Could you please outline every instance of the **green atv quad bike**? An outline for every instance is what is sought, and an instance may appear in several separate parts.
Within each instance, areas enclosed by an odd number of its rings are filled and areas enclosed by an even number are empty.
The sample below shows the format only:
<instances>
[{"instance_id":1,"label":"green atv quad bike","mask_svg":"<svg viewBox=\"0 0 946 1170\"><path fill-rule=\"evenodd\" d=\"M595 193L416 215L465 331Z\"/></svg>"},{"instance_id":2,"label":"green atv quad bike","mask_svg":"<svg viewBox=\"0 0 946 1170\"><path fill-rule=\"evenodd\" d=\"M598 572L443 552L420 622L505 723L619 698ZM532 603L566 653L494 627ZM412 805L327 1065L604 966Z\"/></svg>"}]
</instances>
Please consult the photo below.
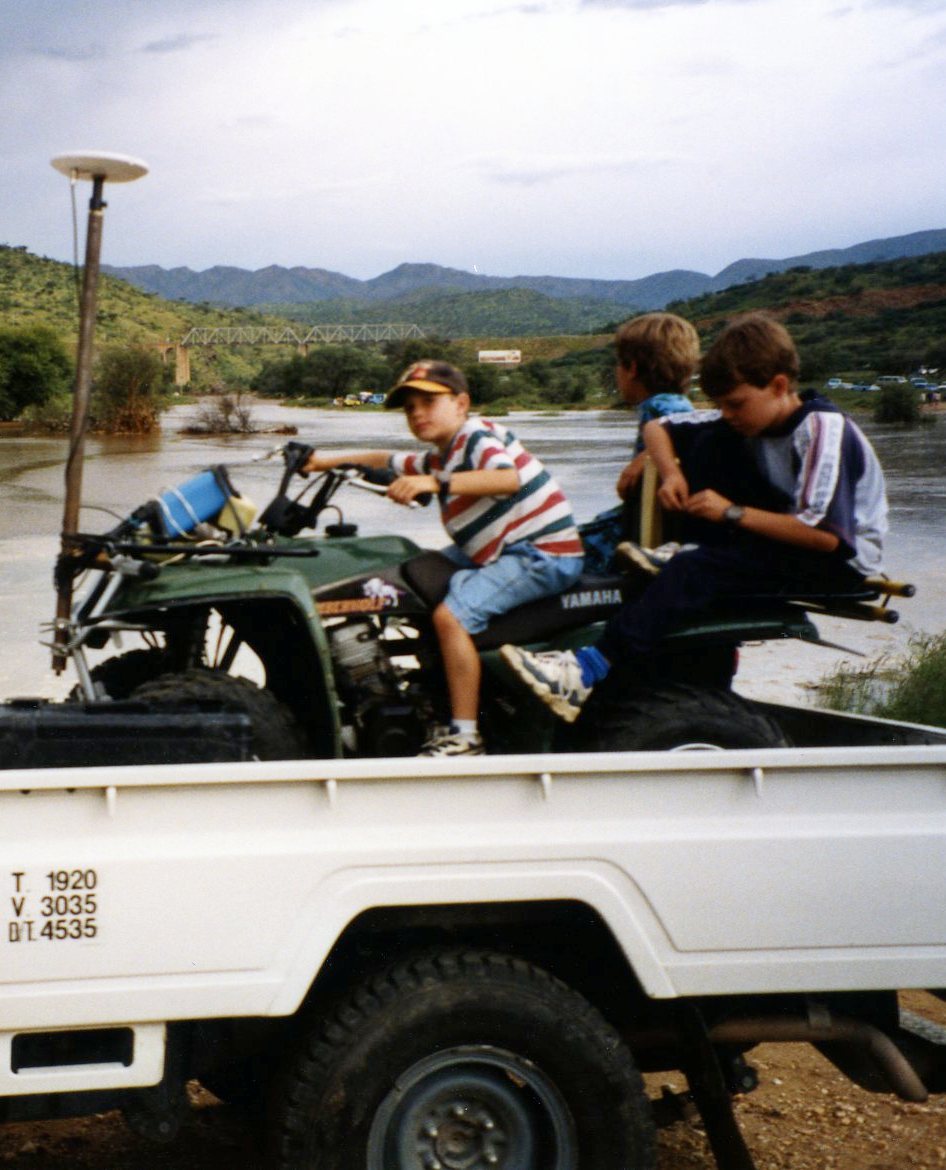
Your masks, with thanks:
<instances>
[{"instance_id":1,"label":"green atv quad bike","mask_svg":"<svg viewBox=\"0 0 946 1170\"><path fill-rule=\"evenodd\" d=\"M447 692L431 617L455 568L449 559L396 534L360 537L333 501L342 487L353 485L383 492L385 474L349 464L306 481L294 496L289 489L313 448L292 441L280 448L284 469L275 497L255 522L223 466L214 467L143 505L103 535L79 534L57 565L58 584L88 573L91 582L73 609L66 647L80 678L72 696L83 701L134 699L153 711L192 706L240 711L251 719L252 752L260 758L409 756L418 752L432 725L448 722ZM507 641L540 650L573 647L593 641L617 606L643 589L642 581L628 575L585 576L564 594L519 607L496 620L475 640L484 660L481 726L490 753L783 746L788 742L775 718L730 690L741 642L790 637L818 641L808 610L878 615L882 582L852 597L740 601L738 611L721 609L667 636L644 677L624 678L617 671L596 690L576 724L566 727L529 694L499 659L498 648ZM125 643L132 634L142 643L89 666L87 652ZM298 535L316 527L327 510L334 516L321 535Z\"/></svg>"}]
</instances>

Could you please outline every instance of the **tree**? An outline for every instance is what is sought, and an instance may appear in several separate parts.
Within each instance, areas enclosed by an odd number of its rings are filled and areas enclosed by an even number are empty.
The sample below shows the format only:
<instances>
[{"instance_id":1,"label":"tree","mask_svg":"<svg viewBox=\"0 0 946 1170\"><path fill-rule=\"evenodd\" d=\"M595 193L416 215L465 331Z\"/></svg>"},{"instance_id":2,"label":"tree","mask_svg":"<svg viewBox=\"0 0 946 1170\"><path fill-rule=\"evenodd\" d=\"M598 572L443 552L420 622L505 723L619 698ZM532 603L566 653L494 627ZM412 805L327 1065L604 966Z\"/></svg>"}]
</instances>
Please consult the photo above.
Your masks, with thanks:
<instances>
[{"instance_id":1,"label":"tree","mask_svg":"<svg viewBox=\"0 0 946 1170\"><path fill-rule=\"evenodd\" d=\"M389 379L388 366L384 359L374 351L359 346L331 344L315 348L306 356L295 355L283 363L267 363L256 378L254 389L262 395L270 397L321 397L336 398L365 389L374 390L385 387Z\"/></svg>"},{"instance_id":2,"label":"tree","mask_svg":"<svg viewBox=\"0 0 946 1170\"><path fill-rule=\"evenodd\" d=\"M28 406L42 406L56 395L64 393L68 388L73 374L72 364L55 332L46 326L0 329L0 419L7 420L14 419Z\"/></svg>"},{"instance_id":3,"label":"tree","mask_svg":"<svg viewBox=\"0 0 946 1170\"><path fill-rule=\"evenodd\" d=\"M494 401L502 395L502 388L496 368L488 365L470 364L464 370L469 388L471 400L474 405L483 405Z\"/></svg>"},{"instance_id":4,"label":"tree","mask_svg":"<svg viewBox=\"0 0 946 1170\"><path fill-rule=\"evenodd\" d=\"M457 364L455 348L450 341L441 337L430 336L423 338L415 338L384 343L382 350L389 367L389 381L392 386L404 370L415 362L426 359L442 360Z\"/></svg>"},{"instance_id":5,"label":"tree","mask_svg":"<svg viewBox=\"0 0 946 1170\"><path fill-rule=\"evenodd\" d=\"M286 361L271 361L264 364L254 380L253 387L256 393L264 397L277 398L293 397L299 395L305 371L305 358L299 354L295 354Z\"/></svg>"},{"instance_id":6,"label":"tree","mask_svg":"<svg viewBox=\"0 0 946 1170\"><path fill-rule=\"evenodd\" d=\"M377 353L360 346L332 344L319 347L311 351L304 361L301 385L297 392L307 397L326 396L333 399L365 389L374 390L384 385L387 378L387 365Z\"/></svg>"},{"instance_id":7,"label":"tree","mask_svg":"<svg viewBox=\"0 0 946 1170\"><path fill-rule=\"evenodd\" d=\"M112 432L147 433L157 428L166 393L166 371L156 350L141 347L129 348L116 346L105 350L99 358L95 373L90 413L94 428Z\"/></svg>"}]
</instances>

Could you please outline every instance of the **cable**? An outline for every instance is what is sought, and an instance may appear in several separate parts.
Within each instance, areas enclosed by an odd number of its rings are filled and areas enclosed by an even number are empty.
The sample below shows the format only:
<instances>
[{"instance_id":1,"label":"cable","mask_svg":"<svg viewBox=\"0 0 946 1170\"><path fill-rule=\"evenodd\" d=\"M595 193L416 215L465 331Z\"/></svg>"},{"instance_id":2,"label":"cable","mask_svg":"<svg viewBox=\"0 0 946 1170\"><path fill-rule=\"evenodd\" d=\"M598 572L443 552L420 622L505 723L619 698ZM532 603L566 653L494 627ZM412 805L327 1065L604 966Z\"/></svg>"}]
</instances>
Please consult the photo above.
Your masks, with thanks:
<instances>
[{"instance_id":1,"label":"cable","mask_svg":"<svg viewBox=\"0 0 946 1170\"><path fill-rule=\"evenodd\" d=\"M120 521L127 517L108 507L104 506L88 504L83 503L81 507L83 511L96 511L103 512L111 517Z\"/></svg>"},{"instance_id":2,"label":"cable","mask_svg":"<svg viewBox=\"0 0 946 1170\"><path fill-rule=\"evenodd\" d=\"M70 186L73 233L73 262L77 301L77 306L81 307L81 284L79 260L79 243L76 189L78 178L78 171L72 170L70 178Z\"/></svg>"}]
</instances>

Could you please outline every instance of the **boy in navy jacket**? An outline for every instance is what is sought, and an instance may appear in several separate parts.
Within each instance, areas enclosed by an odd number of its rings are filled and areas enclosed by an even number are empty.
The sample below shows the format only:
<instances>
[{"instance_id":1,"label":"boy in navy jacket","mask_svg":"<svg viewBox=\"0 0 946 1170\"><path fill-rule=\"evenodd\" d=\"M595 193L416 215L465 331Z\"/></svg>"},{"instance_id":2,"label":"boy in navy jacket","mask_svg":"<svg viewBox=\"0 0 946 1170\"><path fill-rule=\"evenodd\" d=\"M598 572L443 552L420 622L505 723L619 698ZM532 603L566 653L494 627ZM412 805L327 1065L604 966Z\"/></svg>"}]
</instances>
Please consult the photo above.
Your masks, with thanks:
<instances>
[{"instance_id":1,"label":"boy in navy jacket","mask_svg":"<svg viewBox=\"0 0 946 1170\"><path fill-rule=\"evenodd\" d=\"M799 362L796 348L784 326L762 314L751 314L728 325L707 353L702 364L702 387L718 409L656 419L645 427L645 443L662 479L658 494L662 506L700 524L700 544L671 557L639 598L622 606L597 643L571 652L531 653L512 646L502 647L502 658L541 699L566 721L574 721L595 684L607 676L613 665L643 661L666 631L726 596L849 591L859 588L865 577L881 572L887 508L883 475L873 449L855 423L824 398L798 392Z\"/></svg>"}]
</instances>

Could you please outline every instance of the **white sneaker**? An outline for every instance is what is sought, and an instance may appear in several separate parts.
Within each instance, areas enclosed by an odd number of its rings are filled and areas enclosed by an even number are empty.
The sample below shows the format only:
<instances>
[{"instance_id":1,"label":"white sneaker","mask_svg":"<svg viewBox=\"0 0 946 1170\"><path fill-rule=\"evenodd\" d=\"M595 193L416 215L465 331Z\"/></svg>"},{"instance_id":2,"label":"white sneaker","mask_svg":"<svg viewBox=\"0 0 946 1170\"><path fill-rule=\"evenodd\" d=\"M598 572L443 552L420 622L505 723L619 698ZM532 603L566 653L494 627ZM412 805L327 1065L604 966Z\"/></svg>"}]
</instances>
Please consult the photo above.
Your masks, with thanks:
<instances>
[{"instance_id":1,"label":"white sneaker","mask_svg":"<svg viewBox=\"0 0 946 1170\"><path fill-rule=\"evenodd\" d=\"M593 689L582 681L582 670L573 651L529 652L508 643L500 648L500 657L528 687L563 720L570 723L576 720L584 703Z\"/></svg>"},{"instance_id":2,"label":"white sneaker","mask_svg":"<svg viewBox=\"0 0 946 1170\"><path fill-rule=\"evenodd\" d=\"M653 549L645 548L631 541L619 543L615 551L615 557L622 568L632 568L647 575L656 575L674 555L682 550L682 546L674 542L669 542Z\"/></svg>"},{"instance_id":3,"label":"white sneaker","mask_svg":"<svg viewBox=\"0 0 946 1170\"><path fill-rule=\"evenodd\" d=\"M485 747L480 733L476 731L469 733L454 732L448 727L441 726L436 728L423 745L418 755L426 757L485 754Z\"/></svg>"}]
</instances>

